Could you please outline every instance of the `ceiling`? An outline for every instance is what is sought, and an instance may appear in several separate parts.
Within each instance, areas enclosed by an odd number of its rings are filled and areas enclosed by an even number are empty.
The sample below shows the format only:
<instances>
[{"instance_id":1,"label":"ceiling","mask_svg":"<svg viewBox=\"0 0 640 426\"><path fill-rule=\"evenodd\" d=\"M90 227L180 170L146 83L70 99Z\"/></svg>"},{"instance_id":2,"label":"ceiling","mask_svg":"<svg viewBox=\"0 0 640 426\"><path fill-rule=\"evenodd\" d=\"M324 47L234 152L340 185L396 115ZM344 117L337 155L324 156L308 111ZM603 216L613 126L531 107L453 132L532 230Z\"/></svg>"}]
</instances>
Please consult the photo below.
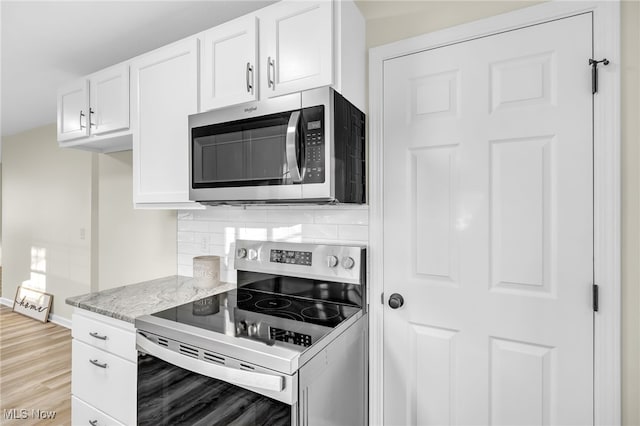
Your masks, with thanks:
<instances>
[{"instance_id":1,"label":"ceiling","mask_svg":"<svg viewBox=\"0 0 640 426\"><path fill-rule=\"evenodd\" d=\"M56 121L56 94L57 88L75 79L167 44L271 4L276 0L133 1L48 1L0 0L1 43L0 128L3 137ZM355 0L366 19L372 19L406 13L427 7L432 1L378 0Z\"/></svg>"},{"instance_id":2,"label":"ceiling","mask_svg":"<svg viewBox=\"0 0 640 426\"><path fill-rule=\"evenodd\" d=\"M3 137L56 121L56 92L58 87L77 78L162 46L265 6L274 1L55 1L2 1L0 6L1 32L1 133Z\"/></svg>"}]
</instances>

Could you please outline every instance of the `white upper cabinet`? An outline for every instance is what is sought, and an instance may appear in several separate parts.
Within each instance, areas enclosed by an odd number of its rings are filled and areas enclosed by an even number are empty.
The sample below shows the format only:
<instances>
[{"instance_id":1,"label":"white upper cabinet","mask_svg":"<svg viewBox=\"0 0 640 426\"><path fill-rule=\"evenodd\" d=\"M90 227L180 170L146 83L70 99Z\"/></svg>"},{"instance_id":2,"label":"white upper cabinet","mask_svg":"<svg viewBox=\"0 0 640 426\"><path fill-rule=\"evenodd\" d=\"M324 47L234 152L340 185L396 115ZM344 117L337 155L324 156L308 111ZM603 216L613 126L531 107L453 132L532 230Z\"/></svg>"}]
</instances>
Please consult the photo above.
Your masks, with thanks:
<instances>
[{"instance_id":1,"label":"white upper cabinet","mask_svg":"<svg viewBox=\"0 0 640 426\"><path fill-rule=\"evenodd\" d=\"M365 37L365 20L352 0L284 0L251 14L226 23L202 33L203 47L201 53L201 110L208 110L330 85L362 110L365 111L365 66L366 60Z\"/></svg>"},{"instance_id":2,"label":"white upper cabinet","mask_svg":"<svg viewBox=\"0 0 640 426\"><path fill-rule=\"evenodd\" d=\"M129 65L120 65L95 73L89 77L90 85L90 133L98 135L129 128L129 106L130 102L129 83Z\"/></svg>"},{"instance_id":3,"label":"white upper cabinet","mask_svg":"<svg viewBox=\"0 0 640 426\"><path fill-rule=\"evenodd\" d=\"M198 38L192 37L151 52L135 59L131 62L132 86L132 108L134 201L137 207L167 208L183 208L197 204L189 202L188 149L189 138L188 125L188 116L198 112Z\"/></svg>"},{"instance_id":4,"label":"white upper cabinet","mask_svg":"<svg viewBox=\"0 0 640 426\"><path fill-rule=\"evenodd\" d=\"M201 104L202 110L214 109L224 106L256 100L258 96L257 78L258 52L257 28L258 22L255 15L250 15L226 23L204 32L201 36L202 43L201 52Z\"/></svg>"},{"instance_id":5,"label":"white upper cabinet","mask_svg":"<svg viewBox=\"0 0 640 426\"><path fill-rule=\"evenodd\" d=\"M58 91L57 136L60 146L77 148L100 152L110 152L131 149L131 135L129 131L129 64L121 64L95 73L62 88Z\"/></svg>"},{"instance_id":6,"label":"white upper cabinet","mask_svg":"<svg viewBox=\"0 0 640 426\"><path fill-rule=\"evenodd\" d=\"M87 116L89 112L89 82L85 78L62 88L58 90L57 105L57 137L59 142L67 141L89 136L89 128L87 125Z\"/></svg>"},{"instance_id":7,"label":"white upper cabinet","mask_svg":"<svg viewBox=\"0 0 640 426\"><path fill-rule=\"evenodd\" d=\"M332 18L333 2L329 1L282 1L259 12L260 24L260 63L262 97L272 97L312 88L334 84L333 63L333 39L334 35Z\"/></svg>"}]
</instances>

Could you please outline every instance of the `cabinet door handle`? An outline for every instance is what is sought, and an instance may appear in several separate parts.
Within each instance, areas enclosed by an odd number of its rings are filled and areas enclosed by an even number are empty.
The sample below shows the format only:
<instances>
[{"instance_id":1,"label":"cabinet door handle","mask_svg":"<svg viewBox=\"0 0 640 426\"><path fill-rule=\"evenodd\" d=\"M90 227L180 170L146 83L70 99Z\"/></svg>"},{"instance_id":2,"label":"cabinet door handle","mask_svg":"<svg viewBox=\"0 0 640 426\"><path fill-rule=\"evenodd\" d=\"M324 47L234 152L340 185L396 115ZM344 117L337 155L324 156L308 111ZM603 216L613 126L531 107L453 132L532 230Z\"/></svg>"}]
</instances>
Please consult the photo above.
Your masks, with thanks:
<instances>
[{"instance_id":1,"label":"cabinet door handle","mask_svg":"<svg viewBox=\"0 0 640 426\"><path fill-rule=\"evenodd\" d=\"M92 426L97 426L98 424L98 420L89 420L89 424Z\"/></svg>"},{"instance_id":2,"label":"cabinet door handle","mask_svg":"<svg viewBox=\"0 0 640 426\"><path fill-rule=\"evenodd\" d=\"M89 115L89 123L90 127L96 127L96 126L92 121L92 116L95 112L90 106Z\"/></svg>"},{"instance_id":3,"label":"cabinet door handle","mask_svg":"<svg viewBox=\"0 0 640 426\"><path fill-rule=\"evenodd\" d=\"M90 336L100 340L106 340L109 338L105 335L101 335L96 332L89 332Z\"/></svg>"},{"instance_id":4,"label":"cabinet door handle","mask_svg":"<svg viewBox=\"0 0 640 426\"><path fill-rule=\"evenodd\" d=\"M254 79L253 74L253 68L250 63L251 62L247 62L246 67L246 84L247 92L249 93L253 93L253 83Z\"/></svg>"},{"instance_id":5,"label":"cabinet door handle","mask_svg":"<svg viewBox=\"0 0 640 426\"><path fill-rule=\"evenodd\" d=\"M82 117L86 116L85 115L81 109L80 111L79 118L80 128L81 130L85 128L87 127L82 124Z\"/></svg>"},{"instance_id":6,"label":"cabinet door handle","mask_svg":"<svg viewBox=\"0 0 640 426\"><path fill-rule=\"evenodd\" d=\"M268 82L268 87L271 87L273 91L274 89L275 91L275 59L272 60L270 56L268 58L267 76ZM273 68L273 79L272 76L271 71Z\"/></svg>"},{"instance_id":7,"label":"cabinet door handle","mask_svg":"<svg viewBox=\"0 0 640 426\"><path fill-rule=\"evenodd\" d=\"M89 362L94 365L98 367L106 369L108 365L106 364L108 363L99 363L97 359L95 360L91 360L90 358Z\"/></svg>"}]
</instances>

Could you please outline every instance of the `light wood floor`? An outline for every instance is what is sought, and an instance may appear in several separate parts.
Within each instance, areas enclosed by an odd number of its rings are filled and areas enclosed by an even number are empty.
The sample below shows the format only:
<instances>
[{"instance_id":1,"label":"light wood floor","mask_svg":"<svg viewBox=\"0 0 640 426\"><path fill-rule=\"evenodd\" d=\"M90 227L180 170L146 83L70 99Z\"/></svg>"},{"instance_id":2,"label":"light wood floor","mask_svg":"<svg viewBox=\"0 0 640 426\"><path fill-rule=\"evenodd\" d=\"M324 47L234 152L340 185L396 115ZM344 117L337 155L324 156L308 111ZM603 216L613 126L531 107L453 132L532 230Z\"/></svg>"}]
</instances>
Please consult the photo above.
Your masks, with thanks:
<instances>
[{"instance_id":1,"label":"light wood floor","mask_svg":"<svg viewBox=\"0 0 640 426\"><path fill-rule=\"evenodd\" d=\"M0 306L0 425L71 425L71 334L70 330L52 323L42 323L13 312L8 307ZM32 418L32 410L56 411L55 419L41 420ZM7 412L13 409L17 410L16 415L21 416L20 410L27 410L28 419L21 420L6 420Z\"/></svg>"}]
</instances>

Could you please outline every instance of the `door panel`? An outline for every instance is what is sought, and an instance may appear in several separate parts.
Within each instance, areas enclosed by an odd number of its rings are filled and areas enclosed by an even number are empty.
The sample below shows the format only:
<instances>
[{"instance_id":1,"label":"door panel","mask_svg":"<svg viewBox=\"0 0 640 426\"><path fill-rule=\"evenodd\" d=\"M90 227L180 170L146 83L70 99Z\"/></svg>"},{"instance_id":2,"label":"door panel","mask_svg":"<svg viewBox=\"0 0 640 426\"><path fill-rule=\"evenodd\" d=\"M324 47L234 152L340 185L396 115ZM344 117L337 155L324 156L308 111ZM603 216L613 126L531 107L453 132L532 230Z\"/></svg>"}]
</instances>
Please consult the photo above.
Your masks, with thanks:
<instances>
[{"instance_id":1,"label":"door panel","mask_svg":"<svg viewBox=\"0 0 640 426\"><path fill-rule=\"evenodd\" d=\"M110 68L90 76L92 115L91 114L92 134L100 134L129 128L130 119L129 114L130 97L129 94L129 65L122 65Z\"/></svg>"},{"instance_id":2,"label":"door panel","mask_svg":"<svg viewBox=\"0 0 640 426\"><path fill-rule=\"evenodd\" d=\"M202 110L208 110L230 105L256 100L258 95L257 62L257 20L255 16L251 15L230 22L207 31L203 35L202 66L202 79L201 96Z\"/></svg>"},{"instance_id":3,"label":"door panel","mask_svg":"<svg viewBox=\"0 0 640 426\"><path fill-rule=\"evenodd\" d=\"M592 95L588 59L591 54L591 17L590 13L396 58L384 65L384 294L401 293L406 304L395 311L387 307L384 318L384 343L385 425L441 425L592 424L593 409L593 316L590 297L593 269Z\"/></svg>"},{"instance_id":4,"label":"door panel","mask_svg":"<svg viewBox=\"0 0 640 426\"><path fill-rule=\"evenodd\" d=\"M89 84L87 80L83 79L59 90L57 97L57 141L67 141L84 137L89 136L89 126L87 125L89 112Z\"/></svg>"},{"instance_id":5,"label":"door panel","mask_svg":"<svg viewBox=\"0 0 640 426\"><path fill-rule=\"evenodd\" d=\"M261 97L273 97L333 84L333 3L326 1L287 1L271 7L260 15L261 59Z\"/></svg>"},{"instance_id":6,"label":"door panel","mask_svg":"<svg viewBox=\"0 0 640 426\"><path fill-rule=\"evenodd\" d=\"M133 195L135 203L189 203L189 167L188 150L189 138L188 115L198 113L198 52L199 42L197 38L189 38L152 52L133 61L131 66L133 102L133 165L134 188Z\"/></svg>"}]
</instances>

